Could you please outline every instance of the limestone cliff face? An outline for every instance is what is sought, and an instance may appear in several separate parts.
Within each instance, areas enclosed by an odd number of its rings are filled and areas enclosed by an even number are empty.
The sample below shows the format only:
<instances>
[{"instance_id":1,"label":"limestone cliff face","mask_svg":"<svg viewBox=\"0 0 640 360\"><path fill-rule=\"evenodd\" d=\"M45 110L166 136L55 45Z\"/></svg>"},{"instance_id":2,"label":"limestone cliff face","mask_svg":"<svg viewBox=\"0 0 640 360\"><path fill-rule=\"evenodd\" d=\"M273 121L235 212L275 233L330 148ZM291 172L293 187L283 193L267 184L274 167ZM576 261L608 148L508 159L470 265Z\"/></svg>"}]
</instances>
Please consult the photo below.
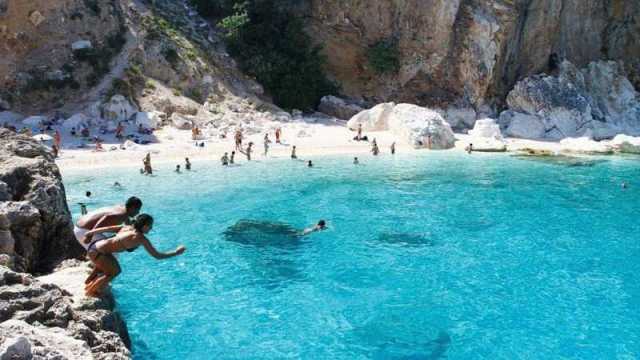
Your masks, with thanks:
<instances>
[{"instance_id":1,"label":"limestone cliff face","mask_svg":"<svg viewBox=\"0 0 640 360\"><path fill-rule=\"evenodd\" d=\"M49 270L56 262L81 255L83 250L73 237L71 217L66 202L65 190L57 167L50 152L31 138L17 134L5 129L0 129L0 234L0 253L16 256L16 267L26 272L41 272Z\"/></svg>"},{"instance_id":2,"label":"limestone cliff face","mask_svg":"<svg viewBox=\"0 0 640 360\"><path fill-rule=\"evenodd\" d=\"M507 94L518 80L530 75L550 70L550 59L553 53L560 59L566 59L581 67L594 60L603 59L624 60L627 74L638 88L640 81L640 2L635 0L333 0L309 0L301 12L305 14L308 32L323 47L328 60L327 70L341 85L346 95L371 99L375 101L404 101L433 106L466 103L478 108L485 104L502 105ZM367 49L379 41L391 41L397 44L400 67L397 73L380 75L371 68L367 59Z\"/></svg>"},{"instance_id":3,"label":"limestone cliff face","mask_svg":"<svg viewBox=\"0 0 640 360\"><path fill-rule=\"evenodd\" d=\"M108 61L117 53L124 42L124 32L122 12L118 0L0 0L0 74L0 95L17 110L33 111L39 109L60 105L91 87L109 70Z\"/></svg>"}]
</instances>

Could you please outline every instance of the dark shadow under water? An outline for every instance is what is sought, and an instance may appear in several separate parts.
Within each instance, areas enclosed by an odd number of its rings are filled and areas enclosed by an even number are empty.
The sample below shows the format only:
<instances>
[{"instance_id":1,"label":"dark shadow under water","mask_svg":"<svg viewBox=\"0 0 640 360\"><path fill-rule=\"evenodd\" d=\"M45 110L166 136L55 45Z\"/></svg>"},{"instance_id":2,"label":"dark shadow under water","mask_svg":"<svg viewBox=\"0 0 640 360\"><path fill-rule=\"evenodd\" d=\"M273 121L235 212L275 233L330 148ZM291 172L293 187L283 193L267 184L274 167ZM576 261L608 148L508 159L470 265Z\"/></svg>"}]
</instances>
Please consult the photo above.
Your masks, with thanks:
<instances>
[{"instance_id":1,"label":"dark shadow under water","mask_svg":"<svg viewBox=\"0 0 640 360\"><path fill-rule=\"evenodd\" d=\"M569 167L592 167L597 165L603 163L607 162L609 160L595 159L585 159L577 157L562 155L544 156L522 155L513 155L514 158L524 160L531 161L553 165Z\"/></svg>"},{"instance_id":2,"label":"dark shadow under water","mask_svg":"<svg viewBox=\"0 0 640 360\"><path fill-rule=\"evenodd\" d=\"M255 284L271 290L275 290L288 284L303 281L305 277L304 267L296 253L301 244L301 231L285 223L253 220L241 220L226 229L223 233L224 240L244 246L239 249L239 254L247 261L253 273L252 280Z\"/></svg>"},{"instance_id":3,"label":"dark shadow under water","mask_svg":"<svg viewBox=\"0 0 640 360\"><path fill-rule=\"evenodd\" d=\"M434 246L435 242L426 234L408 233L397 233L383 232L378 235L378 241L385 244L396 245L406 247L417 247Z\"/></svg>"}]
</instances>

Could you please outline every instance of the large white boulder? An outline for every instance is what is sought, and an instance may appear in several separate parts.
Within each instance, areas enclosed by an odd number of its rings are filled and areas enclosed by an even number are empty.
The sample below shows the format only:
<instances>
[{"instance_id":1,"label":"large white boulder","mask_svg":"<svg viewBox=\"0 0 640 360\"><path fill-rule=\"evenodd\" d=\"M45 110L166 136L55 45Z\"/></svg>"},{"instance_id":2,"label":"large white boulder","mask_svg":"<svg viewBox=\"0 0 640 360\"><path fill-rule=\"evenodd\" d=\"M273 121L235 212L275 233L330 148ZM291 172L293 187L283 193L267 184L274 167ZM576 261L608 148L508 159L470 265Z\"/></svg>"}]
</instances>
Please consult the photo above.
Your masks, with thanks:
<instances>
[{"instance_id":1,"label":"large white boulder","mask_svg":"<svg viewBox=\"0 0 640 360\"><path fill-rule=\"evenodd\" d=\"M30 116L23 120L22 119L22 124L26 126L35 127L39 126L48 119L44 116Z\"/></svg>"},{"instance_id":2,"label":"large white boulder","mask_svg":"<svg viewBox=\"0 0 640 360\"><path fill-rule=\"evenodd\" d=\"M481 119L476 121L473 129L469 131L469 135L473 137L482 138L489 138L498 140L502 140L503 138L500 128L496 121L493 119L487 118L485 119Z\"/></svg>"},{"instance_id":3,"label":"large white boulder","mask_svg":"<svg viewBox=\"0 0 640 360\"><path fill-rule=\"evenodd\" d=\"M557 76L538 75L526 78L517 83L507 98L508 114L500 116L500 123L508 136L513 131L518 137L556 140L568 137L581 137L588 136L597 139L609 138L621 133L640 136L640 97L626 77L621 65L612 61L597 61L590 63L585 69L578 69L568 61L563 61ZM528 120L535 123L529 126L523 123ZM519 122L512 126L508 119ZM514 116L514 113L528 116Z\"/></svg>"},{"instance_id":4,"label":"large white boulder","mask_svg":"<svg viewBox=\"0 0 640 360\"><path fill-rule=\"evenodd\" d=\"M400 137L415 148L444 149L454 148L455 143L455 138L450 126L439 113L433 110L415 105L409 104L397 104L391 111L388 116L388 129Z\"/></svg>"},{"instance_id":5,"label":"large white boulder","mask_svg":"<svg viewBox=\"0 0 640 360\"><path fill-rule=\"evenodd\" d=\"M611 139L611 145L619 151L623 153L640 154L640 137L634 137L626 135L620 135L616 136L612 141Z\"/></svg>"},{"instance_id":6,"label":"large white boulder","mask_svg":"<svg viewBox=\"0 0 640 360\"><path fill-rule=\"evenodd\" d=\"M89 118L85 115L82 113L77 113L72 116L64 121L62 125L64 127L63 128L67 129L84 127L88 126L88 124Z\"/></svg>"},{"instance_id":7,"label":"large white boulder","mask_svg":"<svg viewBox=\"0 0 640 360\"><path fill-rule=\"evenodd\" d=\"M135 118L135 122L136 126L141 126L147 129L155 129L159 128L162 122L162 118L165 114L161 112L152 111L150 112L137 112Z\"/></svg>"},{"instance_id":8,"label":"large white boulder","mask_svg":"<svg viewBox=\"0 0 640 360\"><path fill-rule=\"evenodd\" d=\"M103 117L107 120L116 121L123 121L128 119L137 112L133 106L124 96L120 95L114 95L110 100L103 105Z\"/></svg>"},{"instance_id":9,"label":"large white boulder","mask_svg":"<svg viewBox=\"0 0 640 360\"><path fill-rule=\"evenodd\" d=\"M394 108L395 104L396 103L391 102L387 103L382 103L377 105L370 109L362 111L351 118L347 123L347 127L352 130L356 130L361 123L363 131L383 131L388 129L387 122L388 124L388 118Z\"/></svg>"}]
</instances>

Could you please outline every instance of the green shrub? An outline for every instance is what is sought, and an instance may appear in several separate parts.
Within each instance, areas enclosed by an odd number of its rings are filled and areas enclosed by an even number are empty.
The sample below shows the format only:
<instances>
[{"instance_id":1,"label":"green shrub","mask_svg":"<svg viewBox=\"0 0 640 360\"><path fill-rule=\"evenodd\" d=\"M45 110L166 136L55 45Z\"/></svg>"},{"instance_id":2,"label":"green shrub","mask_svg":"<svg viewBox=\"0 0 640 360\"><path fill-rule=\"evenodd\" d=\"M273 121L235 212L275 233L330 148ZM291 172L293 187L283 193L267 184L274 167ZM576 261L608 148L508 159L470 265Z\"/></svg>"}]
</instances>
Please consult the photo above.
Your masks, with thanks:
<instances>
[{"instance_id":1,"label":"green shrub","mask_svg":"<svg viewBox=\"0 0 640 360\"><path fill-rule=\"evenodd\" d=\"M310 38L304 32L302 22L287 10L287 6L277 6L275 0L251 0L243 4L234 6L234 12L219 23L228 31L226 40L230 54L237 59L242 71L256 78L266 89L276 104L287 109L311 110L316 108L322 96L337 92L336 86L325 77L321 69L326 59L320 54L320 48L312 46Z\"/></svg>"},{"instance_id":2,"label":"green shrub","mask_svg":"<svg viewBox=\"0 0 640 360\"><path fill-rule=\"evenodd\" d=\"M377 74L391 73L395 73L400 69L399 54L396 41L384 40L376 43L368 49L367 54L368 62Z\"/></svg>"},{"instance_id":3,"label":"green shrub","mask_svg":"<svg viewBox=\"0 0 640 360\"><path fill-rule=\"evenodd\" d=\"M170 47L167 47L162 50L162 54L166 61L173 66L177 65L177 64L180 59L178 52L174 48Z\"/></svg>"}]
</instances>

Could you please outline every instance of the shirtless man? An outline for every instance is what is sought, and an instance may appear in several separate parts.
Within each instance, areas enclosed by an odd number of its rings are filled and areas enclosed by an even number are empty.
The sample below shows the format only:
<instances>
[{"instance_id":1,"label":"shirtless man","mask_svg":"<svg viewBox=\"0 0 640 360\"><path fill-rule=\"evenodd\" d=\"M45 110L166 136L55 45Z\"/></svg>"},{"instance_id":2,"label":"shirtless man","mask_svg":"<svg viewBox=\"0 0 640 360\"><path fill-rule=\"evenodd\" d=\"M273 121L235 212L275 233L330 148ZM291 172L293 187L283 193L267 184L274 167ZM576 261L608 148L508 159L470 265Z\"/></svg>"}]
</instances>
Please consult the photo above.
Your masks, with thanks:
<instances>
[{"instance_id":1,"label":"shirtless man","mask_svg":"<svg viewBox=\"0 0 640 360\"><path fill-rule=\"evenodd\" d=\"M185 250L185 246L180 246L171 252L163 253L156 250L151 243L145 236L153 227L153 219L150 215L142 214L137 217L132 225L122 226L110 226L97 228L88 232L84 242L91 238L88 245L88 256L94 265L94 269L85 281L85 291L86 295L94 297L99 297L109 282L119 274L121 270L118 262L113 254L126 251L132 251L142 245L149 254L157 259L167 259L182 254ZM116 235L107 239L96 239L97 236L105 232L116 233Z\"/></svg>"},{"instance_id":2,"label":"shirtless man","mask_svg":"<svg viewBox=\"0 0 640 360\"><path fill-rule=\"evenodd\" d=\"M142 206L142 201L136 197L130 197L127 201L124 206L120 205L116 205L111 207L103 208L93 211L79 218L76 224L74 224L74 234L78 242L86 249L88 246L89 242L84 243L83 240L89 231L98 228L120 225L127 222L131 218L135 216L139 213ZM96 240L99 238L105 238L105 236L100 234L95 238L89 240Z\"/></svg>"}]
</instances>

